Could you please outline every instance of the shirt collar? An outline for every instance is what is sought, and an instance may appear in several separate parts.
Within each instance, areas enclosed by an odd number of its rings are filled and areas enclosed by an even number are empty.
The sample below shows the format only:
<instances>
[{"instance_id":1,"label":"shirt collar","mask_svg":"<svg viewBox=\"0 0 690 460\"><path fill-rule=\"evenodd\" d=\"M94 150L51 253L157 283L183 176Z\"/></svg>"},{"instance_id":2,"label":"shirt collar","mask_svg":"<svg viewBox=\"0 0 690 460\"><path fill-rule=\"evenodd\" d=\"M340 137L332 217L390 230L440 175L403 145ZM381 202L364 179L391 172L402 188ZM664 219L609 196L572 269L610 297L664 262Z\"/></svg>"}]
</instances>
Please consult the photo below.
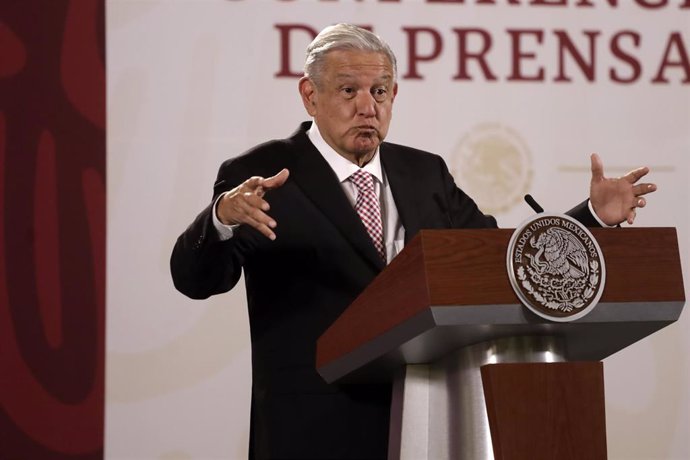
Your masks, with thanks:
<instances>
[{"instance_id":1,"label":"shirt collar","mask_svg":"<svg viewBox=\"0 0 690 460\"><path fill-rule=\"evenodd\" d=\"M346 159L335 151L323 138L315 121L311 126L307 132L308 137L313 144L332 168L341 183L347 180L357 170L361 169L373 175L380 185L384 183L383 175L379 153L378 147L372 159L362 168Z\"/></svg>"}]
</instances>

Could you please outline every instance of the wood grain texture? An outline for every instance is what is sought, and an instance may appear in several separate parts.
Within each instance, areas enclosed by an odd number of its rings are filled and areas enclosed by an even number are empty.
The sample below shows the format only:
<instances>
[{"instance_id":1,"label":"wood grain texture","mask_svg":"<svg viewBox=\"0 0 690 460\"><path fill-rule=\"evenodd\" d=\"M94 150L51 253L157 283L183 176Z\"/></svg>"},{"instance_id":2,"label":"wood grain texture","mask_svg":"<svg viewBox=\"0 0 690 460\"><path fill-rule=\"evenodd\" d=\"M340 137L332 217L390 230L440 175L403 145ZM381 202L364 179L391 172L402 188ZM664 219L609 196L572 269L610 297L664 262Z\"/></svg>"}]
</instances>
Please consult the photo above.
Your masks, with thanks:
<instances>
[{"instance_id":1,"label":"wood grain texture","mask_svg":"<svg viewBox=\"0 0 690 460\"><path fill-rule=\"evenodd\" d=\"M497 364L483 366L481 370L495 460L554 460L602 460L607 459L604 394L603 366L601 362Z\"/></svg>"}]
</instances>

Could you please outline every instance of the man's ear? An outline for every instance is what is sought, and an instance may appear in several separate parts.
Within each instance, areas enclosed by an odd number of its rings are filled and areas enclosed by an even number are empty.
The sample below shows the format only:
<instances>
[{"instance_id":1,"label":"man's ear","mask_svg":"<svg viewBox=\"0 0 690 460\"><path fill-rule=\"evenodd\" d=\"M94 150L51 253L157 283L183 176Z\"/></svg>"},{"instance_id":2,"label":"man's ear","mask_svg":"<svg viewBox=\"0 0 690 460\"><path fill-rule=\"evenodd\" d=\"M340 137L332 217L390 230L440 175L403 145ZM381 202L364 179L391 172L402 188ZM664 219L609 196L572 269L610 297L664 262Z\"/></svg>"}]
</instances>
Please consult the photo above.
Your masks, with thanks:
<instances>
[{"instance_id":1,"label":"man's ear","mask_svg":"<svg viewBox=\"0 0 690 460\"><path fill-rule=\"evenodd\" d=\"M309 115L313 117L316 113L316 99L317 95L315 86L312 80L305 76L299 80L299 90L302 100L304 106Z\"/></svg>"},{"instance_id":2,"label":"man's ear","mask_svg":"<svg viewBox=\"0 0 690 460\"><path fill-rule=\"evenodd\" d=\"M394 83L393 92L393 96L392 100L393 102L396 96L397 96L398 88L398 82Z\"/></svg>"}]
</instances>

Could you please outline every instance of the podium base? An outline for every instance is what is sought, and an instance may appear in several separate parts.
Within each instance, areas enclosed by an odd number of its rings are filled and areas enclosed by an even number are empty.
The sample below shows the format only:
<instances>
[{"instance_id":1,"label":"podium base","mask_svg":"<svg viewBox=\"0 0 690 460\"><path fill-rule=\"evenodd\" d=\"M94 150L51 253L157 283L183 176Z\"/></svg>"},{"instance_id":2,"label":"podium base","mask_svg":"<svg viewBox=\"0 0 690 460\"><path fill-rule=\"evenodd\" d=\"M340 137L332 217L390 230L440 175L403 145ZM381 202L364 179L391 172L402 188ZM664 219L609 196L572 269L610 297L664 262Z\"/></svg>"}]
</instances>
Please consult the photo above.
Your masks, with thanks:
<instances>
[{"instance_id":1,"label":"podium base","mask_svg":"<svg viewBox=\"0 0 690 460\"><path fill-rule=\"evenodd\" d=\"M550 336L530 336L505 338L473 345L463 348L432 364L407 364L394 379L389 446L389 460L457 459L464 460L494 460L490 427L486 406L482 381L481 366L500 363L552 363L565 361L565 349L562 341Z\"/></svg>"}]
</instances>

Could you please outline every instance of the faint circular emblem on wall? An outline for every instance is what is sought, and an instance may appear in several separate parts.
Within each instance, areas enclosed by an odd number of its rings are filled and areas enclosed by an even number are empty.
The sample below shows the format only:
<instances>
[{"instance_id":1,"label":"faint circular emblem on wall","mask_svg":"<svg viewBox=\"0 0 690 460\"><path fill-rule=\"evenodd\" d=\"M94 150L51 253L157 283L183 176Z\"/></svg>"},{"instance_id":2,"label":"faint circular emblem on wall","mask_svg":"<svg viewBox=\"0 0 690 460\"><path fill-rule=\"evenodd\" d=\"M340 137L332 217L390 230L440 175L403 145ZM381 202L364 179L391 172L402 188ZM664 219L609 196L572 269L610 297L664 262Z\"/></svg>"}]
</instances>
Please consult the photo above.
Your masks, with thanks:
<instances>
[{"instance_id":1,"label":"faint circular emblem on wall","mask_svg":"<svg viewBox=\"0 0 690 460\"><path fill-rule=\"evenodd\" d=\"M503 213L521 201L522 197L529 189L532 178L532 166L531 157L526 144L517 132L507 126L495 123L484 123L474 127L461 139L451 155L451 172L461 188L476 201L482 211L488 213Z\"/></svg>"},{"instance_id":2,"label":"faint circular emblem on wall","mask_svg":"<svg viewBox=\"0 0 690 460\"><path fill-rule=\"evenodd\" d=\"M569 216L556 214L541 214L524 222L515 230L509 243L507 255L507 270L512 287L523 304L539 316L554 321L563 322L576 320L587 314L595 307L603 292L605 281L605 264L602 252L597 242L587 228Z\"/></svg>"}]
</instances>

